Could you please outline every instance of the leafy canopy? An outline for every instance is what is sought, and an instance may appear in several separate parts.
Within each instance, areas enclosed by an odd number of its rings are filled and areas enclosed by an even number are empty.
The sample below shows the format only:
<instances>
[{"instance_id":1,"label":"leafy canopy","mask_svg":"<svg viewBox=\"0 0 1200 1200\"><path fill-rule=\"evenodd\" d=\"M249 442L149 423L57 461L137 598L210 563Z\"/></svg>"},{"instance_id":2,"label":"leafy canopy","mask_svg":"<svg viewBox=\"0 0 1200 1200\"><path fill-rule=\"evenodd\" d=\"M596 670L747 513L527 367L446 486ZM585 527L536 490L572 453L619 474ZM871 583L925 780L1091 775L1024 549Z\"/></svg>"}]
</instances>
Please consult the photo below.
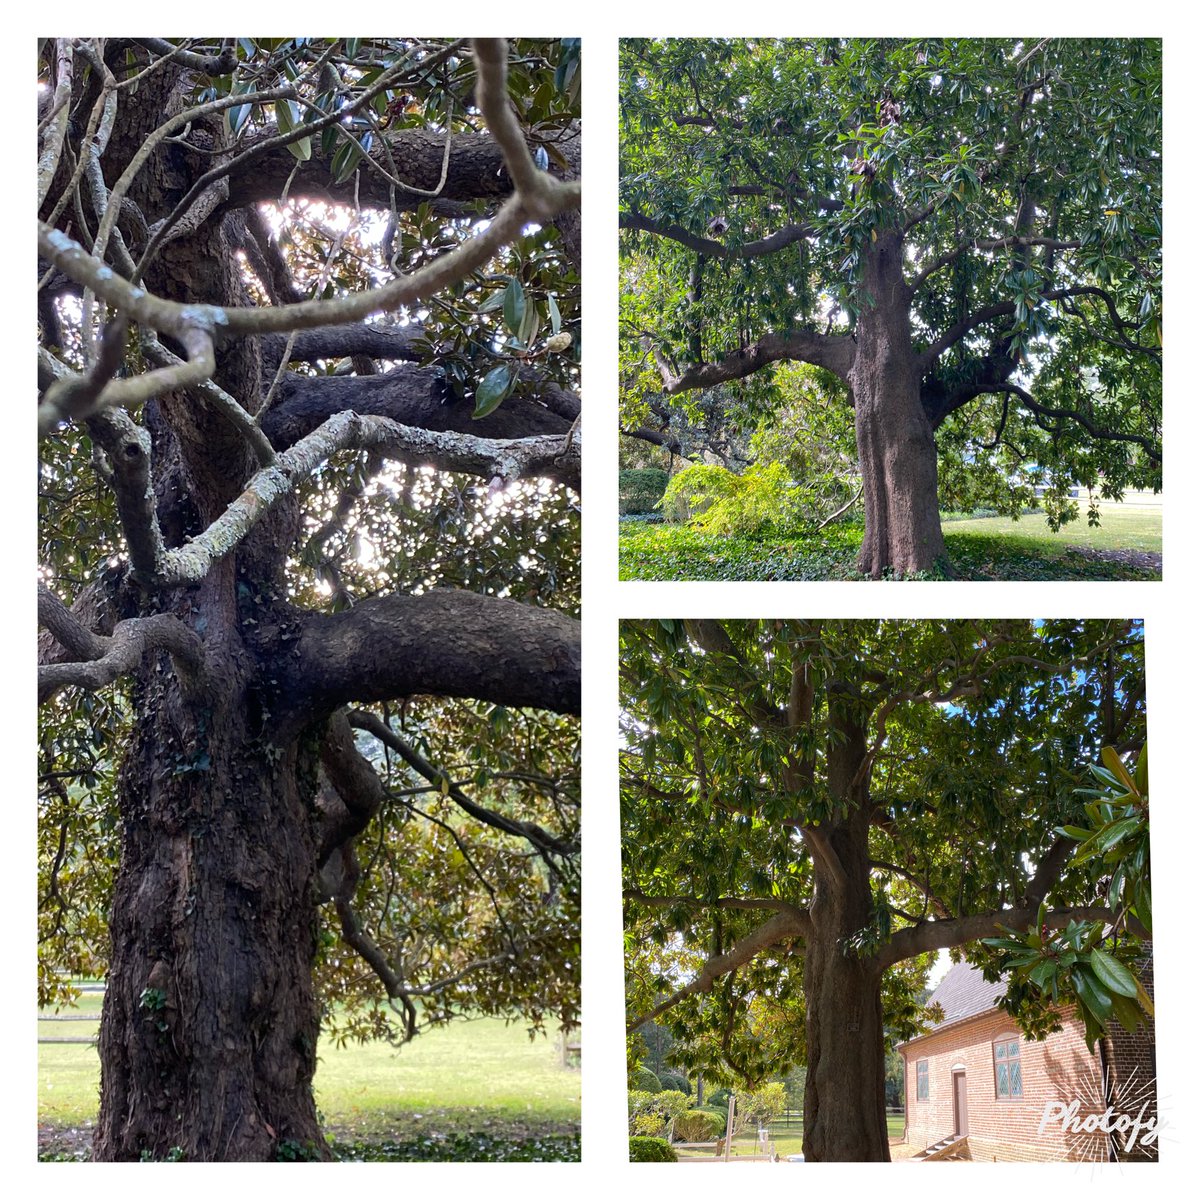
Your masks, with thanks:
<instances>
[{"instance_id":1,"label":"leafy canopy","mask_svg":"<svg viewBox=\"0 0 1200 1200\"><path fill-rule=\"evenodd\" d=\"M673 363L717 360L771 331L852 332L865 299L858 289L865 251L884 231L903 230L906 275L918 286L910 307L914 346L943 350L925 385L942 396L986 379L989 355L1001 350L1022 359L1016 381L1037 407L981 389L971 406L935 415L941 453L991 477L994 497L1004 497L999 481L1031 463L1061 491L1071 476L1110 497L1130 485L1159 486L1161 387L1161 42L1147 39L629 40L622 43L620 198L626 273L623 291L623 352L634 401L656 372L646 350L651 342ZM768 252L762 239L785 234Z\"/></svg>"},{"instance_id":2,"label":"leafy canopy","mask_svg":"<svg viewBox=\"0 0 1200 1200\"><path fill-rule=\"evenodd\" d=\"M1119 818L1080 791L1106 743L1140 746L1145 738L1143 642L1139 623L1102 621L725 621L736 656L703 650L682 621L625 622L622 629L621 770L628 1004L631 1017L643 1015L694 977L702 965L760 925L774 904L808 907L817 875L800 830L845 821L848 801L831 787L828 758L843 736L833 716L844 703L853 705L874 739L869 784L872 919L845 941L844 952L869 955L885 949L894 936L929 921L1004 912L1025 897L1035 871L1064 835ZM676 1037L670 1060L756 1081L803 1057L803 943L760 954L717 980L711 993L687 996L656 1019ZM1087 843L1065 855L1045 897L1053 907L1112 901L1115 909L1140 903L1138 864L1128 885L1110 880L1115 864ZM927 1017L919 998L932 957L923 952L897 962L883 974L884 1023L895 1037L913 1036ZM812 721L793 728L766 723L764 713L787 710L798 666L815 682ZM1026 1029L1045 1033L1047 1005L1073 996L1070 978L1056 996L1014 991L1012 1010ZM967 956L981 965L1005 969L1004 948L971 942ZM1143 833L1119 823L1100 839ZM800 759L813 762L812 779L789 768ZM1129 961L1130 949L1109 944L1102 952ZM949 684L978 679L978 688Z\"/></svg>"}]
</instances>

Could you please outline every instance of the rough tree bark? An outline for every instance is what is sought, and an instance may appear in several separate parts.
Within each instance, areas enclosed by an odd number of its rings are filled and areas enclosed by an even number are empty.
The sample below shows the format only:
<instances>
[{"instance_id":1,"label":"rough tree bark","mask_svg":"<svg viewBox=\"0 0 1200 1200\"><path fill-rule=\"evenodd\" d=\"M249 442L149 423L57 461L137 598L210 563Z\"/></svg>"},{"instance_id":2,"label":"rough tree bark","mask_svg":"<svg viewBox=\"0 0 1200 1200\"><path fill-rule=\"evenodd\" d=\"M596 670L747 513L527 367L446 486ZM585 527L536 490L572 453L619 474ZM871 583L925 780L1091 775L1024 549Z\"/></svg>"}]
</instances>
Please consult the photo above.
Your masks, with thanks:
<instances>
[{"instance_id":1,"label":"rough tree bark","mask_svg":"<svg viewBox=\"0 0 1200 1200\"><path fill-rule=\"evenodd\" d=\"M922 404L919 372L911 344L908 290L902 272L901 238L897 232L882 235L867 253L861 293L863 302L857 329L857 352L848 378L854 399L856 436L865 507L865 533L858 561L861 572L877 579L886 571L901 577L947 565L937 498L937 450L932 426Z\"/></svg>"},{"instance_id":2,"label":"rough tree bark","mask_svg":"<svg viewBox=\"0 0 1200 1200\"><path fill-rule=\"evenodd\" d=\"M845 700L833 710L827 755L830 800L837 815L807 834L813 848L814 892L810 909L812 928L804 944L804 987L808 1052L804 1116L804 1153L808 1161L890 1161L886 1125L883 1021L879 970L869 958L857 957L846 940L868 927L873 919L867 840L869 825L869 773L862 771L867 742L863 708Z\"/></svg>"},{"instance_id":3,"label":"rough tree bark","mask_svg":"<svg viewBox=\"0 0 1200 1200\"><path fill-rule=\"evenodd\" d=\"M100 1036L101 1100L93 1157L104 1162L181 1154L188 1161L271 1160L289 1146L293 1156L327 1157L312 1093L319 1019L312 981L321 867L333 852L322 841L318 754L328 721L346 700L428 693L479 697L561 711L578 711L578 626L563 616L510 602L435 593L420 598L385 656L372 643L386 628L386 601L377 601L327 623L288 605L282 571L300 520L294 495L279 504L196 587L141 590L127 580L122 586L123 617L172 612L203 644L203 665L196 680L182 679L163 654L149 654L134 674L134 730L118 780L123 849L111 910L111 957ZM212 407L181 391L148 404L155 512L167 549L183 545L227 509L258 465L243 436ZM429 377L413 370L419 387L389 386L387 375L360 381L311 379L283 388L267 431L280 449L345 407L391 416L389 404L410 424L504 436L569 430L571 417L516 405L489 426L429 395ZM247 238L245 218L232 206L164 245L144 278L152 294L190 304L249 305L238 259ZM164 65L125 96L103 169L110 188L151 131L183 107L189 69L176 62ZM128 194L148 224L168 215L212 160L167 142L152 157ZM219 347L215 382L254 414L271 380L258 338L244 338ZM446 187L447 198L504 195L512 189L493 140L471 135ZM235 182L232 199L247 203L270 194L271 172L289 173L296 163L284 150ZM442 141L426 135L413 139L414 175L436 186ZM447 617L461 617L465 642L435 635ZM96 73L76 104L85 113L95 99ZM309 169L328 184L328 165ZM420 645L403 634L424 630Z\"/></svg>"}]
</instances>

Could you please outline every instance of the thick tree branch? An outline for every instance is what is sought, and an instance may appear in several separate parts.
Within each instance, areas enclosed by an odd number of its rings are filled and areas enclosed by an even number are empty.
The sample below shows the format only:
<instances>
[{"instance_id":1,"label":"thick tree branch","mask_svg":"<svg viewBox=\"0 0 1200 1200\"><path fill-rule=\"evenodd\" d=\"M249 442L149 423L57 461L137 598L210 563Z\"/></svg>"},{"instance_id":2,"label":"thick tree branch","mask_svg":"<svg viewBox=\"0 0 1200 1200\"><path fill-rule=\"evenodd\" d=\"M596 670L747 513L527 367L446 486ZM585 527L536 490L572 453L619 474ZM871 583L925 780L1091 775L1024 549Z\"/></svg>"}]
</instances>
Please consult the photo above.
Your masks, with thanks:
<instances>
[{"instance_id":1,"label":"thick tree branch","mask_svg":"<svg viewBox=\"0 0 1200 1200\"><path fill-rule=\"evenodd\" d=\"M235 71L238 65L236 50L231 46L224 47L218 54L201 54L176 46L165 40L154 38L137 38L137 42L148 50L157 55L170 57L184 65L200 71L211 78L230 74Z\"/></svg>"},{"instance_id":2,"label":"thick tree branch","mask_svg":"<svg viewBox=\"0 0 1200 1200\"><path fill-rule=\"evenodd\" d=\"M1000 925L1023 931L1038 921L1039 905L1029 905L922 923L896 932L873 959L879 967L885 968L920 954L954 947L1001 933ZM1074 921L1117 921L1120 914L1104 906L1077 906L1051 909L1047 911L1043 921L1048 928L1059 929ZM1128 919L1126 927L1138 937L1148 937L1147 931L1136 920Z\"/></svg>"},{"instance_id":3,"label":"thick tree branch","mask_svg":"<svg viewBox=\"0 0 1200 1200\"><path fill-rule=\"evenodd\" d=\"M1162 462L1161 446L1142 435L1104 429L1085 414L1074 410L1049 407L1040 404L1023 388L1013 383L1005 383L994 389L1015 395L1024 407L1037 416L1073 421L1082 427L1093 439L1125 442L1140 446L1152 462L1157 464Z\"/></svg>"},{"instance_id":4,"label":"thick tree branch","mask_svg":"<svg viewBox=\"0 0 1200 1200\"><path fill-rule=\"evenodd\" d=\"M797 242L814 237L817 231L808 224L796 223L790 224L765 237L738 245L730 245L715 239L695 234L676 224L656 222L636 211L619 214L619 228L646 232L672 240L706 256L723 259L751 259L776 253Z\"/></svg>"},{"instance_id":5,"label":"thick tree branch","mask_svg":"<svg viewBox=\"0 0 1200 1200\"><path fill-rule=\"evenodd\" d=\"M300 617L297 637L280 645L280 693L290 704L329 712L353 700L365 702L422 695L474 698L504 705L578 714L580 710L580 639L578 622L557 612L479 594L438 589L421 595L377 597L338 614L307 614Z\"/></svg>"},{"instance_id":6,"label":"thick tree branch","mask_svg":"<svg viewBox=\"0 0 1200 1200\"><path fill-rule=\"evenodd\" d=\"M737 942L728 951L714 956L705 963L691 981L648 1012L628 1021L627 1034L652 1021L689 995L704 994L710 992L718 979L748 962L764 951L786 942L809 936L811 923L806 913L796 910L776 914Z\"/></svg>"},{"instance_id":7,"label":"thick tree branch","mask_svg":"<svg viewBox=\"0 0 1200 1200\"><path fill-rule=\"evenodd\" d=\"M43 583L38 584L38 626L48 630L74 661L93 661L101 658L107 651L110 640L87 629L54 593Z\"/></svg>"},{"instance_id":8,"label":"thick tree branch","mask_svg":"<svg viewBox=\"0 0 1200 1200\"><path fill-rule=\"evenodd\" d=\"M457 432L490 439L511 439L555 434L564 439L579 409L573 395L547 383L534 393L536 398L522 394L513 395L486 417L475 420L469 403L455 400L447 392L444 380L435 369L404 366L379 375L351 377L285 375L277 400L261 418L261 426L277 450L285 449L312 432L331 417L346 411L388 418L399 424L431 431Z\"/></svg>"},{"instance_id":9,"label":"thick tree branch","mask_svg":"<svg viewBox=\"0 0 1200 1200\"><path fill-rule=\"evenodd\" d=\"M419 324L398 325L348 324L316 328L298 332L292 339L280 334L265 335L261 340L264 371L273 374L286 350L289 362L306 362L363 355L379 360L394 361L418 361L423 354L416 344L427 335Z\"/></svg>"},{"instance_id":10,"label":"thick tree branch","mask_svg":"<svg viewBox=\"0 0 1200 1200\"><path fill-rule=\"evenodd\" d=\"M425 464L507 481L544 475L578 487L580 451L578 436L497 441L453 433L439 433L402 426L381 417L364 417L348 410L335 415L250 478L242 492L208 528L184 546L164 553L154 581L158 586L197 583L205 578L213 564L233 551L265 515L296 488L298 481L312 475L335 451L348 448L377 448L389 457L412 464Z\"/></svg>"},{"instance_id":11,"label":"thick tree branch","mask_svg":"<svg viewBox=\"0 0 1200 1200\"><path fill-rule=\"evenodd\" d=\"M196 684L203 666L203 651L200 638L177 618L169 614L158 614L150 617L129 619L118 623L110 638L96 640L89 649L102 651L97 657L84 661L60 662L38 667L38 703L45 703L64 687L77 686L89 691L95 691L136 670L148 654L165 651L171 655L183 685L190 688ZM54 619L61 624L61 614L54 614Z\"/></svg>"},{"instance_id":12,"label":"thick tree branch","mask_svg":"<svg viewBox=\"0 0 1200 1200\"><path fill-rule=\"evenodd\" d=\"M322 867L334 852L365 830L382 806L388 794L375 768L357 750L352 729L345 712L333 713L327 723L320 750L321 765L341 803L339 807L324 808L317 865Z\"/></svg>"},{"instance_id":13,"label":"thick tree branch","mask_svg":"<svg viewBox=\"0 0 1200 1200\"><path fill-rule=\"evenodd\" d=\"M1030 907L1040 905L1077 849L1079 844L1060 835L1041 859L1020 902L1023 907Z\"/></svg>"},{"instance_id":14,"label":"thick tree branch","mask_svg":"<svg viewBox=\"0 0 1200 1200\"><path fill-rule=\"evenodd\" d=\"M820 334L804 331L796 331L788 334L768 333L744 349L738 349L717 362L689 365L676 374L661 355L656 355L666 394L673 395L694 389L711 387L745 377L776 361L804 361L826 368L846 382L854 360L856 346L849 336Z\"/></svg>"},{"instance_id":15,"label":"thick tree branch","mask_svg":"<svg viewBox=\"0 0 1200 1200\"><path fill-rule=\"evenodd\" d=\"M156 579L166 551L157 517L151 469L152 448L150 434L121 410L114 409L101 412L87 419L86 426L94 442L105 452L111 465L111 483L133 573L138 580L146 582Z\"/></svg>"}]
</instances>

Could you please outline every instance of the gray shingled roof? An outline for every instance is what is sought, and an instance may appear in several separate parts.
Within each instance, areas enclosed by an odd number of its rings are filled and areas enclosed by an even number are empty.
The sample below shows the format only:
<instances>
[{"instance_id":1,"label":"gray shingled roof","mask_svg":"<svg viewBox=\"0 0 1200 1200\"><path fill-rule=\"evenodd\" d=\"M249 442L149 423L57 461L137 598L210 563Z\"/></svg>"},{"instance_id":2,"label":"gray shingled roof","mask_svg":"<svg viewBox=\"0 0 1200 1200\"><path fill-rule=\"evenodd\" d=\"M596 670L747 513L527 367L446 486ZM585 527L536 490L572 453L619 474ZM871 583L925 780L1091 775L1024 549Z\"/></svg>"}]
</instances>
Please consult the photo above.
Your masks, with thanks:
<instances>
[{"instance_id":1,"label":"gray shingled roof","mask_svg":"<svg viewBox=\"0 0 1200 1200\"><path fill-rule=\"evenodd\" d=\"M966 962L958 962L953 964L931 995L928 1003L941 1005L944 1015L938 1026L969 1018L993 1008L1006 989L1006 983L1003 978L996 983L988 982L980 970Z\"/></svg>"}]
</instances>

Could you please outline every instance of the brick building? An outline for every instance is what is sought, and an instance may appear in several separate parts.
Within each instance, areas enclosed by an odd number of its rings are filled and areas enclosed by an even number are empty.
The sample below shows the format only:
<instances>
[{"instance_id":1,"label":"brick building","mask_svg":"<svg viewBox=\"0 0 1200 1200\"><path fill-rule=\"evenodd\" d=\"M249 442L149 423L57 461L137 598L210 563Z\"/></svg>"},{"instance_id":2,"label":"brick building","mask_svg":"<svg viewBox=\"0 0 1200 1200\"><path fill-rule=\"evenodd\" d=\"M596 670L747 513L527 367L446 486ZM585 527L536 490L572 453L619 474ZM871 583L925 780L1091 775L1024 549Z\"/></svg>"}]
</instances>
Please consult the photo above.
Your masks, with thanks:
<instances>
[{"instance_id":1,"label":"brick building","mask_svg":"<svg viewBox=\"0 0 1200 1200\"><path fill-rule=\"evenodd\" d=\"M954 964L929 999L943 1009L943 1019L927 1033L897 1047L905 1061L906 1143L927 1148L956 1135L967 1139L955 1145L956 1156L982 1161L1107 1160L1112 1152L1122 1159L1140 1161L1157 1158L1157 1144L1132 1144L1127 1151L1128 1132L1113 1139L1094 1127L1107 1108L1118 1114L1153 1116L1156 1111L1153 1029L1142 1026L1131 1036L1117 1025L1089 1052L1081 1022L1068 1010L1062 1013L1062 1029L1041 1042L1024 1038L1011 1018L995 1005L1005 989L1004 983L987 983L981 972L965 963ZM1152 967L1148 956L1140 971L1148 991L1153 995Z\"/></svg>"}]
</instances>

